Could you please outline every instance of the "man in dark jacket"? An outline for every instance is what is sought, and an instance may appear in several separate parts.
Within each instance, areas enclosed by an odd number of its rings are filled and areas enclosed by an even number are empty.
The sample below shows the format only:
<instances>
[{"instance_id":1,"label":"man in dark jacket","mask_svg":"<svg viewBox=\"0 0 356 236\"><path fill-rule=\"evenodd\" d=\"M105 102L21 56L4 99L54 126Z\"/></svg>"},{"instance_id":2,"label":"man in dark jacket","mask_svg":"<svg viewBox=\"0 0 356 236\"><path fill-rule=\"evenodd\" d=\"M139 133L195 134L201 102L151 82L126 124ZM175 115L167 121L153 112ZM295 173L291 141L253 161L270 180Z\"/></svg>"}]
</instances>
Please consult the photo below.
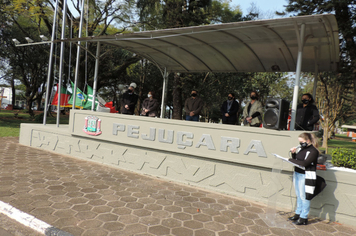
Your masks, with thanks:
<instances>
[{"instance_id":1,"label":"man in dark jacket","mask_svg":"<svg viewBox=\"0 0 356 236\"><path fill-rule=\"evenodd\" d=\"M186 113L186 120L189 121L199 121L199 116L203 106L203 102L201 98L197 97L197 92L196 90L192 90L190 98L186 99L184 108Z\"/></svg>"},{"instance_id":2,"label":"man in dark jacket","mask_svg":"<svg viewBox=\"0 0 356 236\"><path fill-rule=\"evenodd\" d=\"M222 119L222 123L225 124L232 124L232 125L236 124L237 120L237 113L239 109L239 103L235 100L235 96L233 93L229 93L228 96L228 100L224 101L221 107Z\"/></svg>"},{"instance_id":3,"label":"man in dark jacket","mask_svg":"<svg viewBox=\"0 0 356 236\"><path fill-rule=\"evenodd\" d=\"M130 86L127 91L123 94L121 101L121 113L124 114L133 115L138 98L138 97L134 92L134 87Z\"/></svg>"},{"instance_id":4,"label":"man in dark jacket","mask_svg":"<svg viewBox=\"0 0 356 236\"><path fill-rule=\"evenodd\" d=\"M314 124L318 122L319 120L319 112L316 106L313 104L314 102L312 95L308 93L302 95L302 104L297 105L296 122L295 129L298 130L312 131L313 129Z\"/></svg>"}]
</instances>

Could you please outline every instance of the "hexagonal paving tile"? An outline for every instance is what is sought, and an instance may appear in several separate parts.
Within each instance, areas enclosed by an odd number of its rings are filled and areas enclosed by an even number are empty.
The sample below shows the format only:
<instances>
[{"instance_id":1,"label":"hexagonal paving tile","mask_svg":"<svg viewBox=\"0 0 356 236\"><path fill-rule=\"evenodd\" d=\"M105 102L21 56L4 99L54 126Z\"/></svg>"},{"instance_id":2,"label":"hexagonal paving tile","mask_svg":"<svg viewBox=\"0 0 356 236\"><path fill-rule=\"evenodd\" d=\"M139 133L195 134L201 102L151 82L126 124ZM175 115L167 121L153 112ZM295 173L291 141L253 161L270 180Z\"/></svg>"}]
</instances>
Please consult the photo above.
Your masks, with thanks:
<instances>
[{"instance_id":1,"label":"hexagonal paving tile","mask_svg":"<svg viewBox=\"0 0 356 236\"><path fill-rule=\"evenodd\" d=\"M82 211L78 213L74 216L81 220L83 220L94 219L98 214L94 212L90 211Z\"/></svg>"},{"instance_id":2,"label":"hexagonal paving tile","mask_svg":"<svg viewBox=\"0 0 356 236\"><path fill-rule=\"evenodd\" d=\"M139 217L132 215L123 215L119 217L119 221L125 224L131 224L138 223L139 219Z\"/></svg>"},{"instance_id":3,"label":"hexagonal paving tile","mask_svg":"<svg viewBox=\"0 0 356 236\"><path fill-rule=\"evenodd\" d=\"M125 226L125 225L119 222L105 222L103 226L101 227L110 231L114 231L123 230Z\"/></svg>"},{"instance_id":4,"label":"hexagonal paving tile","mask_svg":"<svg viewBox=\"0 0 356 236\"><path fill-rule=\"evenodd\" d=\"M248 226L248 229L252 232L259 235L267 235L271 233L267 227L265 227L257 225L252 225L254 226Z\"/></svg>"},{"instance_id":5,"label":"hexagonal paving tile","mask_svg":"<svg viewBox=\"0 0 356 236\"><path fill-rule=\"evenodd\" d=\"M207 222L212 221L212 217L208 215L200 213L201 214L197 214L193 215L193 219L197 221L203 222Z\"/></svg>"},{"instance_id":6,"label":"hexagonal paving tile","mask_svg":"<svg viewBox=\"0 0 356 236\"><path fill-rule=\"evenodd\" d=\"M94 220L90 220L84 221L79 223L78 226L84 229L92 228L96 228L100 227L103 223L103 222L99 220L93 219Z\"/></svg>"},{"instance_id":7,"label":"hexagonal paving tile","mask_svg":"<svg viewBox=\"0 0 356 236\"><path fill-rule=\"evenodd\" d=\"M92 211L98 213L104 213L111 212L112 208L108 206L97 206L93 207Z\"/></svg>"},{"instance_id":8,"label":"hexagonal paving tile","mask_svg":"<svg viewBox=\"0 0 356 236\"><path fill-rule=\"evenodd\" d=\"M112 212L115 214L120 215L124 215L131 214L132 210L124 207L120 207L122 208L115 208Z\"/></svg>"},{"instance_id":9,"label":"hexagonal paving tile","mask_svg":"<svg viewBox=\"0 0 356 236\"><path fill-rule=\"evenodd\" d=\"M133 210L132 214L140 217L148 216L152 214L152 212L148 210L144 209L136 209L138 210Z\"/></svg>"},{"instance_id":10,"label":"hexagonal paving tile","mask_svg":"<svg viewBox=\"0 0 356 236\"><path fill-rule=\"evenodd\" d=\"M161 225L156 225L158 226L153 226L149 227L148 232L155 235L166 235L170 233L170 229Z\"/></svg>"},{"instance_id":11,"label":"hexagonal paving tile","mask_svg":"<svg viewBox=\"0 0 356 236\"><path fill-rule=\"evenodd\" d=\"M177 206L165 206L164 209L165 211L174 212L181 212L182 210L182 208Z\"/></svg>"},{"instance_id":12,"label":"hexagonal paving tile","mask_svg":"<svg viewBox=\"0 0 356 236\"><path fill-rule=\"evenodd\" d=\"M123 232L127 235L139 235L141 233L146 233L148 229L149 228L145 225L141 224L129 224L131 225L127 225L124 229Z\"/></svg>"},{"instance_id":13,"label":"hexagonal paving tile","mask_svg":"<svg viewBox=\"0 0 356 236\"><path fill-rule=\"evenodd\" d=\"M105 213L107 214L101 214L96 217L96 219L106 222L113 221L117 221L119 217L115 214L109 213Z\"/></svg>"},{"instance_id":14,"label":"hexagonal paving tile","mask_svg":"<svg viewBox=\"0 0 356 236\"><path fill-rule=\"evenodd\" d=\"M131 203L127 203L126 206L127 208L134 209L142 209L144 206L144 204L136 202L129 202Z\"/></svg>"},{"instance_id":15,"label":"hexagonal paving tile","mask_svg":"<svg viewBox=\"0 0 356 236\"><path fill-rule=\"evenodd\" d=\"M212 221L210 222L204 223L204 227L207 229L209 229L213 231L221 231L225 229L225 226L223 224L216 222Z\"/></svg>"},{"instance_id":16,"label":"hexagonal paving tile","mask_svg":"<svg viewBox=\"0 0 356 236\"><path fill-rule=\"evenodd\" d=\"M171 216L171 213L167 211L160 210L158 211L153 211L152 215L153 217L162 218L167 218Z\"/></svg>"},{"instance_id":17,"label":"hexagonal paving tile","mask_svg":"<svg viewBox=\"0 0 356 236\"><path fill-rule=\"evenodd\" d=\"M97 206L106 205L107 201L100 199L93 199L95 200L90 200L87 204L94 206Z\"/></svg>"},{"instance_id":18,"label":"hexagonal paving tile","mask_svg":"<svg viewBox=\"0 0 356 236\"><path fill-rule=\"evenodd\" d=\"M187 228L179 227L181 228L176 228L172 229L172 234L176 236L193 236L193 230Z\"/></svg>"},{"instance_id":19,"label":"hexagonal paving tile","mask_svg":"<svg viewBox=\"0 0 356 236\"><path fill-rule=\"evenodd\" d=\"M151 226L160 224L160 221L162 221L158 218L152 216L149 216L145 217L140 217L139 222L140 223L144 224L145 225Z\"/></svg>"},{"instance_id":20,"label":"hexagonal paving tile","mask_svg":"<svg viewBox=\"0 0 356 236\"><path fill-rule=\"evenodd\" d=\"M170 228L179 227L182 225L182 221L172 218L168 218L170 219L166 219L162 220L161 225L165 226Z\"/></svg>"},{"instance_id":21,"label":"hexagonal paving tile","mask_svg":"<svg viewBox=\"0 0 356 236\"><path fill-rule=\"evenodd\" d=\"M155 204L147 204L144 208L148 210L156 211L164 209L163 208L163 206Z\"/></svg>"},{"instance_id":22,"label":"hexagonal paving tile","mask_svg":"<svg viewBox=\"0 0 356 236\"><path fill-rule=\"evenodd\" d=\"M0 200L7 202L32 215L74 235L93 235L97 236L128 235L142 236L147 235L219 236L242 235L280 235L286 236L303 235L307 236L350 235L356 234L355 230L344 226L331 223L320 222L311 220L309 225L297 227L293 230L270 227L260 218L259 214L264 213L268 206L202 190L197 188L181 185L104 166L93 163L22 146L16 144L12 147L17 152L10 155L3 152L4 148L0 146L0 166L9 163L0 173Z\"/></svg>"}]
</instances>

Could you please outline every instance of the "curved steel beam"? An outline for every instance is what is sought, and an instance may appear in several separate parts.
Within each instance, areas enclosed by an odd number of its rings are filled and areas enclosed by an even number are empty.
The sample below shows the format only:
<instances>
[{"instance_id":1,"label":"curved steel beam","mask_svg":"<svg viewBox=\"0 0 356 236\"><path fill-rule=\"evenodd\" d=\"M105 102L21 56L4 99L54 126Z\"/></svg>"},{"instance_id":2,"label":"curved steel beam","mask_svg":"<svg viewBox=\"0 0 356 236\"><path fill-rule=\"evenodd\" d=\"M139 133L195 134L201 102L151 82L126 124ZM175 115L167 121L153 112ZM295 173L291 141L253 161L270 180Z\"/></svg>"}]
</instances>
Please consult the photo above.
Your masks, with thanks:
<instances>
[{"instance_id":1,"label":"curved steel beam","mask_svg":"<svg viewBox=\"0 0 356 236\"><path fill-rule=\"evenodd\" d=\"M226 61L231 64L231 66L236 70L234 71L238 72L238 70L232 62L227 58L225 54L224 54L219 50L213 46L202 40L196 38L192 36L186 35L182 35L183 37L187 37L191 39L195 40L203 44L208 46L214 50L218 53L224 58L225 58Z\"/></svg>"},{"instance_id":2,"label":"curved steel beam","mask_svg":"<svg viewBox=\"0 0 356 236\"><path fill-rule=\"evenodd\" d=\"M334 31L333 31L331 23L327 17L324 18L320 20L324 23L323 25L327 34L328 34L328 31L330 35L331 36L327 37L330 46L329 47L328 46L329 50L330 61L332 61L336 64L334 65L335 67L337 66L336 63L337 58L335 54L335 48L333 48L333 47L335 43L334 35ZM327 19L325 20L324 20L325 18ZM329 29L329 32L328 30L326 29Z\"/></svg>"},{"instance_id":3,"label":"curved steel beam","mask_svg":"<svg viewBox=\"0 0 356 236\"><path fill-rule=\"evenodd\" d=\"M212 72L211 68L202 60L197 56L189 51L173 43L166 41L161 38L162 39L157 38L153 38L156 40L161 41L174 46L181 49L182 50L186 52L194 57L198 60L211 72Z\"/></svg>"},{"instance_id":4,"label":"curved steel beam","mask_svg":"<svg viewBox=\"0 0 356 236\"><path fill-rule=\"evenodd\" d=\"M295 66L296 63L293 57L293 55L286 43L280 35L274 30L270 28L265 28L272 32L279 38L281 42L283 42L284 45L289 53L290 56ZM284 54L283 53L281 49L280 50L281 52L283 57L284 57L287 67L289 71L291 70L289 65L286 59Z\"/></svg>"},{"instance_id":5,"label":"curved steel beam","mask_svg":"<svg viewBox=\"0 0 356 236\"><path fill-rule=\"evenodd\" d=\"M217 31L228 35L234 38L238 41L246 46L253 54L259 62L264 70L266 71L266 69L262 62L255 52L248 44L244 42L238 37L234 35L223 30L219 30Z\"/></svg>"},{"instance_id":6,"label":"curved steel beam","mask_svg":"<svg viewBox=\"0 0 356 236\"><path fill-rule=\"evenodd\" d=\"M178 64L183 68L187 71L185 72L189 72L189 70L177 60L171 56L162 51L155 48L142 43L139 43L135 41L131 41L132 40L128 41L128 42L136 44L149 48L158 52L161 53L174 61ZM114 43L107 43L110 44L123 48L125 47L121 47L121 46ZM127 49L125 49L131 51L133 50ZM139 53L137 54L141 54L143 53Z\"/></svg>"}]
</instances>

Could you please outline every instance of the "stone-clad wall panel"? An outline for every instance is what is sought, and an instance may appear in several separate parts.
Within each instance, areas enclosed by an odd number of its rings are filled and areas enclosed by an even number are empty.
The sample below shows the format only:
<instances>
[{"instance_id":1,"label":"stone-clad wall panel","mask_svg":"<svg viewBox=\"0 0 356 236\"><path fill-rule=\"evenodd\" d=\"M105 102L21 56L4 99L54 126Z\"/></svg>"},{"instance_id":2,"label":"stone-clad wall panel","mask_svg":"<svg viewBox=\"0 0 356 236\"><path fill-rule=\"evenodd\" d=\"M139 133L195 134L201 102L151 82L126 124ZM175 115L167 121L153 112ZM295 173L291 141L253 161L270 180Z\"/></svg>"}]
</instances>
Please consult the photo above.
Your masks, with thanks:
<instances>
[{"instance_id":1,"label":"stone-clad wall panel","mask_svg":"<svg viewBox=\"0 0 356 236\"><path fill-rule=\"evenodd\" d=\"M20 142L30 146L78 158L97 162L123 169L200 187L232 195L265 203L272 207L276 206L290 212L295 206L294 190L292 184L292 171L280 171L281 162L276 161L273 169L262 166L254 166L199 157L141 147L91 139L72 135L65 131L56 133L41 126L22 124L21 129L21 135ZM311 214L319 217L352 225L356 225L356 185L353 180L356 173L334 171L329 170L317 172L326 179L328 186L321 194L313 199Z\"/></svg>"}]
</instances>

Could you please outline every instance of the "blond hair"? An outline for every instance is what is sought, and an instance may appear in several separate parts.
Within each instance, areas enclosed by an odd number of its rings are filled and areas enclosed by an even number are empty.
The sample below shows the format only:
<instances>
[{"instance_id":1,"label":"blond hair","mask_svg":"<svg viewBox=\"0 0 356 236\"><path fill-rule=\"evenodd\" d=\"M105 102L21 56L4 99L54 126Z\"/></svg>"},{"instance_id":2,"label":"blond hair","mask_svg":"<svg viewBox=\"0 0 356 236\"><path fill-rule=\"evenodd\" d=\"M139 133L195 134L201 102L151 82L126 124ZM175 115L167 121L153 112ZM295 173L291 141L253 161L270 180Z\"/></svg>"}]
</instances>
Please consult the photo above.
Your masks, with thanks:
<instances>
[{"instance_id":1,"label":"blond hair","mask_svg":"<svg viewBox=\"0 0 356 236\"><path fill-rule=\"evenodd\" d=\"M307 141L310 141L313 146L317 149L318 149L319 145L319 141L317 137L313 134L315 133L310 133L304 132L299 135L299 138L302 138ZM319 149L318 151L320 152Z\"/></svg>"}]
</instances>

